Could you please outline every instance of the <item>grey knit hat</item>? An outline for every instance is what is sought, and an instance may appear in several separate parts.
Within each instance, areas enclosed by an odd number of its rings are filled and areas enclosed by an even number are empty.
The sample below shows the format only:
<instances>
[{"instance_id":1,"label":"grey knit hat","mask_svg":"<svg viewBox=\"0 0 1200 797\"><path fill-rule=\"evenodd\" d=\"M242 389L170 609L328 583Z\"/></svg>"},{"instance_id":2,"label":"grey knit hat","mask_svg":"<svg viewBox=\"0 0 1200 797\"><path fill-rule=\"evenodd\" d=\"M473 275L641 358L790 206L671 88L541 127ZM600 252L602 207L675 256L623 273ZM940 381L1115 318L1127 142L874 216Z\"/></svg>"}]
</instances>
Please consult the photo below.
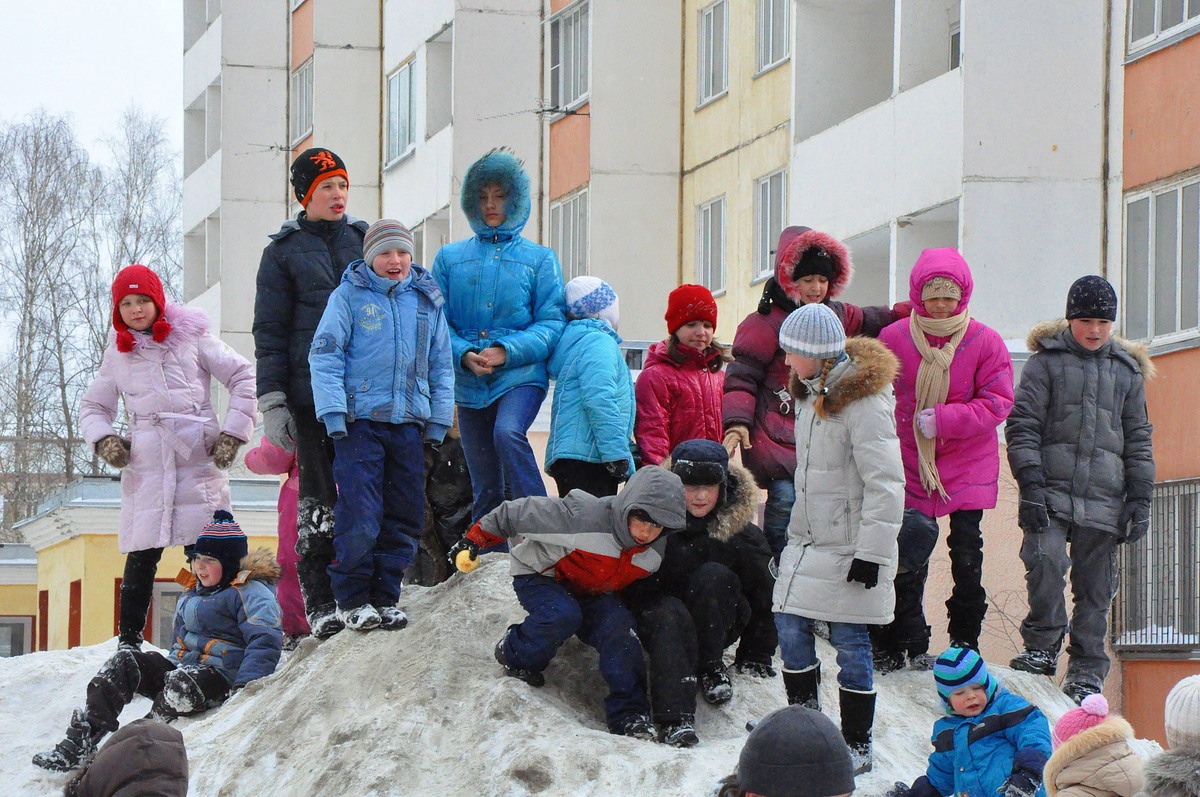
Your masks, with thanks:
<instances>
[{"instance_id":1,"label":"grey knit hat","mask_svg":"<svg viewBox=\"0 0 1200 797\"><path fill-rule=\"evenodd\" d=\"M382 219L370 225L363 242L364 254L364 260L368 266L372 266L375 257L392 249L400 249L415 257L414 248L414 241L411 233L401 222L391 219Z\"/></svg>"},{"instance_id":2,"label":"grey knit hat","mask_svg":"<svg viewBox=\"0 0 1200 797\"><path fill-rule=\"evenodd\" d=\"M738 782L745 791L770 797L832 797L853 792L855 785L850 752L836 725L822 713L797 705L791 705L767 715L751 732L740 754L737 776Z\"/></svg>"},{"instance_id":3,"label":"grey knit hat","mask_svg":"<svg viewBox=\"0 0 1200 797\"><path fill-rule=\"evenodd\" d=\"M823 303L813 303L804 305L791 313L782 323L779 335L779 345L788 353L819 360L830 359L840 356L845 350L846 337L844 327L834 312Z\"/></svg>"},{"instance_id":4,"label":"grey knit hat","mask_svg":"<svg viewBox=\"0 0 1200 797\"><path fill-rule=\"evenodd\" d=\"M1200 751L1200 675L1192 675L1181 680L1171 689L1166 699L1164 717L1164 722L1167 741L1170 748Z\"/></svg>"}]
</instances>

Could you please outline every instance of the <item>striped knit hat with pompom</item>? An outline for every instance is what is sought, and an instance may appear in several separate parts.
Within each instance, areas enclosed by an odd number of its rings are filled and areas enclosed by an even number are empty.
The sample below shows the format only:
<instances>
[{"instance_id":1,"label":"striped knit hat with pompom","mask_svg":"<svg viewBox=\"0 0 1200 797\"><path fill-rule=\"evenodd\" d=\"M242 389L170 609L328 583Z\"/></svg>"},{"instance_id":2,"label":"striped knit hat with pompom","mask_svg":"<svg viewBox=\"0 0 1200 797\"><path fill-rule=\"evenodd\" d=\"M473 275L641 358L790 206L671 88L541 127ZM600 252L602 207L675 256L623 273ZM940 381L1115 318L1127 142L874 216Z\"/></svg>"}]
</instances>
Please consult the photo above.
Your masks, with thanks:
<instances>
[{"instance_id":1,"label":"striped knit hat with pompom","mask_svg":"<svg viewBox=\"0 0 1200 797\"><path fill-rule=\"evenodd\" d=\"M228 584L239 572L242 559L248 554L248 539L229 511L218 510L214 513L212 522L206 525L200 533L193 548L193 556L201 555L217 559L222 567L222 583Z\"/></svg>"},{"instance_id":2,"label":"striped knit hat with pompom","mask_svg":"<svg viewBox=\"0 0 1200 797\"><path fill-rule=\"evenodd\" d=\"M952 693L967 686L981 686L985 688L989 704L994 697L998 688L998 683L989 673L980 654L971 649L951 647L939 656L934 665L933 669L937 690L948 713L952 712L949 698Z\"/></svg>"}]
</instances>

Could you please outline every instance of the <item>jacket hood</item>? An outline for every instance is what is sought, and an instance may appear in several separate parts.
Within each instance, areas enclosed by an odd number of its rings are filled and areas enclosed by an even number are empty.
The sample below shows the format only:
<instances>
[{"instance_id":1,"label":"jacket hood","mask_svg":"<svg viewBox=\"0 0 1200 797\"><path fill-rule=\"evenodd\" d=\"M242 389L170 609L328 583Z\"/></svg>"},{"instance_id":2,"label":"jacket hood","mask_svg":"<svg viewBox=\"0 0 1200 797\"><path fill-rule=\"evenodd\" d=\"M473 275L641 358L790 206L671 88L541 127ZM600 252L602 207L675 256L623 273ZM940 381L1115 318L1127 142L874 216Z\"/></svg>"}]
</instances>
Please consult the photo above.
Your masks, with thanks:
<instances>
[{"instance_id":1,"label":"jacket hood","mask_svg":"<svg viewBox=\"0 0 1200 797\"><path fill-rule=\"evenodd\" d=\"M65 797L117 797L130 794L152 794L164 797L185 797L188 790L188 762L182 732L160 721L143 718L122 726L106 742L100 752L88 767L76 774L63 790ZM136 761L138 766L130 766L130 761Z\"/></svg>"},{"instance_id":2,"label":"jacket hood","mask_svg":"<svg viewBox=\"0 0 1200 797\"><path fill-rule=\"evenodd\" d=\"M915 314L929 317L924 309L921 297L922 289L929 280L939 276L951 279L962 291L962 296L955 312L959 313L968 307L973 290L973 279L968 264L957 249L950 247L945 248L926 249L921 253L913 267L910 277L909 296Z\"/></svg>"},{"instance_id":3,"label":"jacket hood","mask_svg":"<svg viewBox=\"0 0 1200 797\"><path fill-rule=\"evenodd\" d=\"M362 258L350 263L340 279L357 287L366 288L378 293L387 294L397 282L377 275ZM410 268L410 287L423 293L437 306L441 306L444 302L440 289L434 279L424 267L413 264Z\"/></svg>"},{"instance_id":4,"label":"jacket hood","mask_svg":"<svg viewBox=\"0 0 1200 797\"><path fill-rule=\"evenodd\" d=\"M257 548L246 555L241 561L240 565L241 569L231 583L235 586L243 584L251 580L257 580L272 584L278 581L281 575L281 570L272 552L265 548Z\"/></svg>"},{"instance_id":5,"label":"jacket hood","mask_svg":"<svg viewBox=\"0 0 1200 797\"><path fill-rule=\"evenodd\" d=\"M709 538L723 542L730 540L756 519L759 490L751 471L731 460L728 464L728 475L724 486L723 499L707 518L706 530ZM661 463L662 467L669 470L672 466L672 460L669 456Z\"/></svg>"},{"instance_id":6,"label":"jacket hood","mask_svg":"<svg viewBox=\"0 0 1200 797\"><path fill-rule=\"evenodd\" d=\"M1056 782L1056 776L1081 758L1111 744L1128 741L1134 737L1133 729L1126 720L1120 717L1112 716L1097 725L1080 732L1059 746L1045 765L1043 779L1049 794L1053 795L1060 788ZM1129 755L1135 755L1130 748ZM1094 763L1088 766L1094 769Z\"/></svg>"},{"instance_id":7,"label":"jacket hood","mask_svg":"<svg viewBox=\"0 0 1200 797\"><path fill-rule=\"evenodd\" d=\"M1037 323L1031 330L1026 339L1026 345L1029 351L1036 353L1041 351L1068 350L1070 345L1066 341L1064 335L1070 336L1069 323L1065 318ZM1131 341L1113 334L1111 341L1111 353L1140 372L1145 380L1152 380L1156 373L1156 367L1151 358L1147 347L1143 344Z\"/></svg>"},{"instance_id":8,"label":"jacket hood","mask_svg":"<svg viewBox=\"0 0 1200 797\"><path fill-rule=\"evenodd\" d=\"M280 230L267 236L273 240L281 240L293 233L302 229L298 219L289 219L281 225ZM356 228L365 234L370 225L364 220L346 214L343 218L348 225Z\"/></svg>"},{"instance_id":9,"label":"jacket hood","mask_svg":"<svg viewBox=\"0 0 1200 797\"><path fill-rule=\"evenodd\" d=\"M885 345L873 338L853 337L847 340L846 351L849 361L846 369L835 382L828 386L824 406L826 413L839 413L854 401L889 390L899 369L899 361ZM789 390L796 399L804 399L810 394L805 384L792 373L789 382Z\"/></svg>"},{"instance_id":10,"label":"jacket hood","mask_svg":"<svg viewBox=\"0 0 1200 797\"><path fill-rule=\"evenodd\" d=\"M169 348L182 337L196 338L202 336L210 331L211 321L206 313L202 310L168 302L163 310L162 318L170 324L171 333L159 345ZM147 345L151 340L150 335L134 332L132 336L134 349ZM108 338L109 346L115 346L118 332L110 326Z\"/></svg>"},{"instance_id":11,"label":"jacket hood","mask_svg":"<svg viewBox=\"0 0 1200 797\"><path fill-rule=\"evenodd\" d=\"M852 276L852 266L849 252L845 245L829 234L804 227L789 227L782 232L776 254L775 280L790 299L799 305L801 294L797 282L793 277L794 270L805 252L814 247L819 247L825 250L833 261L834 273L830 280L827 298L836 298L848 285Z\"/></svg>"},{"instance_id":12,"label":"jacket hood","mask_svg":"<svg viewBox=\"0 0 1200 797\"><path fill-rule=\"evenodd\" d=\"M624 549L628 549L638 545L628 531L628 516L631 510L640 509L646 512L655 523L663 527L663 535L682 529L686 523L686 505L683 484L677 475L659 466L646 466L635 472L620 492L614 497L612 505L614 533Z\"/></svg>"},{"instance_id":13,"label":"jacket hood","mask_svg":"<svg viewBox=\"0 0 1200 797\"><path fill-rule=\"evenodd\" d=\"M551 379L557 379L562 369L566 365L571 346L580 339L592 334L592 330L598 330L610 337L619 345L622 341L622 337L607 323L599 319L591 318L569 320L561 337L555 346L547 365L548 373Z\"/></svg>"},{"instance_id":14,"label":"jacket hood","mask_svg":"<svg viewBox=\"0 0 1200 797\"><path fill-rule=\"evenodd\" d=\"M530 191L530 181L521 161L510 151L504 148L497 148L486 153L469 167L463 181L460 198L462 209L476 235L489 238L495 235L514 237L520 234L528 220L531 208ZM506 218L499 227L489 227L480 216L478 194L484 186L493 183L501 185L508 193L505 208Z\"/></svg>"},{"instance_id":15,"label":"jacket hood","mask_svg":"<svg viewBox=\"0 0 1200 797\"><path fill-rule=\"evenodd\" d=\"M1200 750L1172 749L1163 752L1152 758L1144 765L1144 778L1143 791L1138 794L1150 797L1193 797L1200 794Z\"/></svg>"}]
</instances>

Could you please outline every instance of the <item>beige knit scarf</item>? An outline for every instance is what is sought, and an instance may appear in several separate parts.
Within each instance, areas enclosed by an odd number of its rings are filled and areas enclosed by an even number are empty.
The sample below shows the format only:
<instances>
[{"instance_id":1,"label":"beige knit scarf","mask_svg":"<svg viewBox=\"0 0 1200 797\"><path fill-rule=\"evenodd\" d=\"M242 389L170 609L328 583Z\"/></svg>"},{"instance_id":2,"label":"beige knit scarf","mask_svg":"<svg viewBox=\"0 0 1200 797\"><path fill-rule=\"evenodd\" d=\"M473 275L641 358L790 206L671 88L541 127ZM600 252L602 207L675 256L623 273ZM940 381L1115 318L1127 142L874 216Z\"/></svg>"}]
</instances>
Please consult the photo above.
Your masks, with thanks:
<instances>
[{"instance_id":1,"label":"beige knit scarf","mask_svg":"<svg viewBox=\"0 0 1200 797\"><path fill-rule=\"evenodd\" d=\"M946 401L950 384L949 369L957 348L964 335L970 320L968 310L944 319L935 319L913 313L910 317L910 332L915 345L922 358L917 374L915 395L916 399L913 423L918 456L918 469L922 485L930 495L935 489L944 499L948 499L936 465L936 440L925 437L917 426L916 416L921 410L932 408ZM931 346L925 334L937 337L949 337L949 341L939 349Z\"/></svg>"}]
</instances>

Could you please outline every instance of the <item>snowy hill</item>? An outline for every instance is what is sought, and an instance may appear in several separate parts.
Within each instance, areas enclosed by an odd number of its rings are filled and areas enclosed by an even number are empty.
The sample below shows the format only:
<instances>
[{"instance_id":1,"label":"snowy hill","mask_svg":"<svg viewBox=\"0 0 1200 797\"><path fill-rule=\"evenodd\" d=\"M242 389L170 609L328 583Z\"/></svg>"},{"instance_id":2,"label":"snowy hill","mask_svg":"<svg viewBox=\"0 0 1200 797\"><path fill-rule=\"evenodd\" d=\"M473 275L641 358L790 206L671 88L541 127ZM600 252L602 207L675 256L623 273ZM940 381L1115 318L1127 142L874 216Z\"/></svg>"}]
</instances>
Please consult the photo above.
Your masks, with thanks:
<instances>
[{"instance_id":1,"label":"snowy hill","mask_svg":"<svg viewBox=\"0 0 1200 797\"><path fill-rule=\"evenodd\" d=\"M732 771L746 736L744 723L785 704L782 679L759 680L734 673L734 700L717 710L699 701L697 725L702 744L688 751L611 735L604 727L601 703L606 688L596 669L596 653L572 639L547 671L547 685L539 690L502 675L491 650L507 625L524 617L511 589L506 556L488 556L477 571L432 588L406 587L401 603L410 616L410 627L399 632L341 633L325 643L306 641L271 677L251 684L224 706L196 719L180 719L191 766L191 794L196 797L336 794L347 797L391 797L395 795L645 795L691 797L712 794L715 782ZM31 756L60 740L73 707L82 704L88 679L116 646L114 641L101 645L0 660L0 794L59 795L66 776L43 772L30 763ZM857 779L857 795L880 795L896 780L911 780L924 771L930 729L942 710L930 673L900 672L877 679L876 770ZM1037 703L1053 721L1072 704L1050 680L993 666L992 671L1010 688ZM833 649L819 642L823 663L822 704L836 720L837 690ZM122 716L124 722L145 714L150 702L138 699Z\"/></svg>"}]
</instances>

